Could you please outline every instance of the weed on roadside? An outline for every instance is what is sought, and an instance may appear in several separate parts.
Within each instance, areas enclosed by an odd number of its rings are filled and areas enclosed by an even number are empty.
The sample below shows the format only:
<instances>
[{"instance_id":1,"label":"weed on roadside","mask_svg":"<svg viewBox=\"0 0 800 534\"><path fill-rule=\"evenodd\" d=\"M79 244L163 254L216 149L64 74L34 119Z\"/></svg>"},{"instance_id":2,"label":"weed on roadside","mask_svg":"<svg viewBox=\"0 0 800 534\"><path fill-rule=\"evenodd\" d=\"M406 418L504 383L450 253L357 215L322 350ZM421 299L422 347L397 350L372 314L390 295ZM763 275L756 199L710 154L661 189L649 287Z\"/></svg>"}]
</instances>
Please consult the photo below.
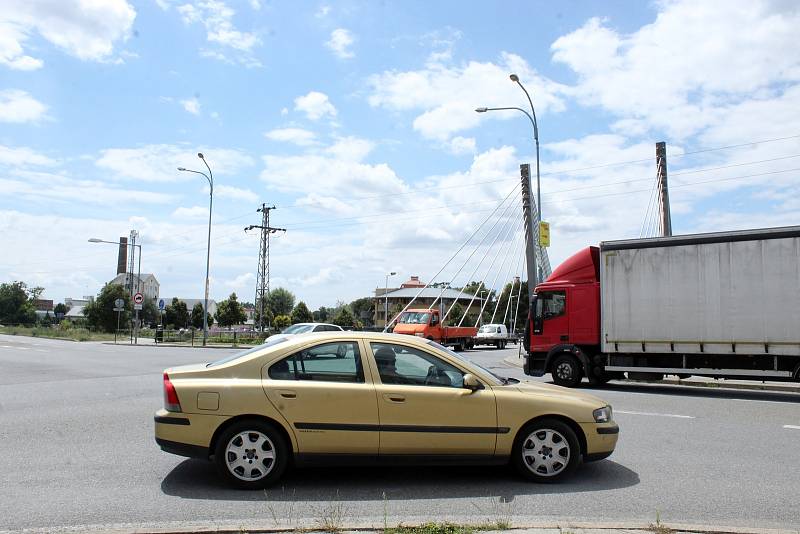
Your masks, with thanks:
<instances>
[{"instance_id":1,"label":"weed on roadside","mask_svg":"<svg viewBox=\"0 0 800 534\"><path fill-rule=\"evenodd\" d=\"M669 527L663 524L660 519L660 512L656 510L656 522L650 524L647 530L656 534L670 534L674 531Z\"/></svg>"},{"instance_id":2,"label":"weed on roadside","mask_svg":"<svg viewBox=\"0 0 800 534\"><path fill-rule=\"evenodd\" d=\"M343 524L346 513L343 505L339 498L337 490L336 500L330 502L323 508L319 510L315 510L317 517L317 525L319 529L325 532L336 533L343 530Z\"/></svg>"},{"instance_id":3,"label":"weed on roadside","mask_svg":"<svg viewBox=\"0 0 800 534\"><path fill-rule=\"evenodd\" d=\"M441 523L429 522L414 526L410 526L400 525L396 527L384 529L384 534L474 534L478 532L488 531L503 530L508 529L508 524L504 525L497 523L485 523L478 525L459 524L447 522Z\"/></svg>"}]
</instances>

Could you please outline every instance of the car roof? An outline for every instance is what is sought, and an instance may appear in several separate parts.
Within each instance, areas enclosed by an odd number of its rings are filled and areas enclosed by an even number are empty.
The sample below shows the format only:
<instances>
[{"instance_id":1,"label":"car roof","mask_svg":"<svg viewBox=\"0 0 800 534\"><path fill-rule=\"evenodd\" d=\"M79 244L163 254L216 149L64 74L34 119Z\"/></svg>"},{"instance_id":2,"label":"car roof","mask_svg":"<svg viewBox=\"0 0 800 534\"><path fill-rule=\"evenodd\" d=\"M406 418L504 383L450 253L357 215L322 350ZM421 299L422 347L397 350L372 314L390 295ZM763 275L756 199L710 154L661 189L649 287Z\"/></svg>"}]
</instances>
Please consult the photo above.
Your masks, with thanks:
<instances>
[{"instance_id":1,"label":"car roof","mask_svg":"<svg viewBox=\"0 0 800 534\"><path fill-rule=\"evenodd\" d=\"M330 326L334 326L338 327L338 325L336 325L329 323L311 322L307 322L309 323L296 323L290 326L304 326L311 325L315 326L320 325Z\"/></svg>"}]
</instances>

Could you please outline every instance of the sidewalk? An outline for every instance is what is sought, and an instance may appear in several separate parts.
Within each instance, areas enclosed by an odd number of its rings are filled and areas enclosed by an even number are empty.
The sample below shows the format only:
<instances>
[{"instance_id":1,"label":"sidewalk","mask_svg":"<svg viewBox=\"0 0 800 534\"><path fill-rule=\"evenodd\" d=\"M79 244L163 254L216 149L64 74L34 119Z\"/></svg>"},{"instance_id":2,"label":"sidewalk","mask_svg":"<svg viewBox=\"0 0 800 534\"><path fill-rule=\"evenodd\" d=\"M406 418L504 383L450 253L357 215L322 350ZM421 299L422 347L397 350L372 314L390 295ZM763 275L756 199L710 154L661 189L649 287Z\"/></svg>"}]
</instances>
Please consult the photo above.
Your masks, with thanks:
<instances>
[{"instance_id":1,"label":"sidewalk","mask_svg":"<svg viewBox=\"0 0 800 534\"><path fill-rule=\"evenodd\" d=\"M659 381L644 381L614 380L610 383L643 383L700 387L730 389L755 390L760 391L774 391L788 393L800 393L800 383L792 382L783 382L757 381L722 379L717 380L713 378L693 376L687 379L680 379L673 375L667 375L667 378ZM507 365L519 368L523 367L523 359L516 356L505 357L503 361Z\"/></svg>"}]
</instances>

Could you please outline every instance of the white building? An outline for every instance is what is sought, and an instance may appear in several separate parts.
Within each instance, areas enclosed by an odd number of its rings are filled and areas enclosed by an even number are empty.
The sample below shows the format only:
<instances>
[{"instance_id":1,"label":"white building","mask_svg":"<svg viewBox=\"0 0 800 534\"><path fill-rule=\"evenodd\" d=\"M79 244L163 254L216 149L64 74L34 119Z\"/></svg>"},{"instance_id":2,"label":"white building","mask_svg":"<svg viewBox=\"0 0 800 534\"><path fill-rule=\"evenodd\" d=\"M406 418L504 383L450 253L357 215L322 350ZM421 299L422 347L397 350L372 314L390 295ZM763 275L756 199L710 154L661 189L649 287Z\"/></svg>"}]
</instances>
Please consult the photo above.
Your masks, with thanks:
<instances>
[{"instance_id":1,"label":"white building","mask_svg":"<svg viewBox=\"0 0 800 534\"><path fill-rule=\"evenodd\" d=\"M143 273L141 276L141 282L137 285L138 278L136 274L133 275L133 279L134 293L137 289L141 291L146 299L157 301L159 297L160 284L159 283L153 274L149 274ZM108 283L113 284L120 285L125 287L129 286L129 273L123 273L118 275Z\"/></svg>"}]
</instances>

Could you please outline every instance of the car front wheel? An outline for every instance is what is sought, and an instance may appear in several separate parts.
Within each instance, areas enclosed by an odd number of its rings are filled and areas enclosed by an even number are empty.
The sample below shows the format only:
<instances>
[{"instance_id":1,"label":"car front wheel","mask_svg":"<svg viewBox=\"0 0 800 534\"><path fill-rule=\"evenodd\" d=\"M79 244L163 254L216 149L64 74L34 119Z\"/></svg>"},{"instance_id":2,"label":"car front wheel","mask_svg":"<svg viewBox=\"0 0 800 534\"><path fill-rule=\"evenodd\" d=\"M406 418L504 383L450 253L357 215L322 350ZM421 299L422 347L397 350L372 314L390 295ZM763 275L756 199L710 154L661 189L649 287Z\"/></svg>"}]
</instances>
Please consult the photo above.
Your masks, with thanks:
<instances>
[{"instance_id":1,"label":"car front wheel","mask_svg":"<svg viewBox=\"0 0 800 534\"><path fill-rule=\"evenodd\" d=\"M579 463L581 455L580 445L574 431L566 424L558 420L544 419L527 425L520 431L512 453L512 462L519 473L527 479L538 482L552 482L558 480L571 473Z\"/></svg>"},{"instance_id":2,"label":"car front wheel","mask_svg":"<svg viewBox=\"0 0 800 534\"><path fill-rule=\"evenodd\" d=\"M215 462L218 470L224 479L232 485L244 489L262 489L278 481L288 465L289 448L283 437L273 426L264 422L251 420L238 422L224 431L217 442L215 450Z\"/></svg>"}]
</instances>

